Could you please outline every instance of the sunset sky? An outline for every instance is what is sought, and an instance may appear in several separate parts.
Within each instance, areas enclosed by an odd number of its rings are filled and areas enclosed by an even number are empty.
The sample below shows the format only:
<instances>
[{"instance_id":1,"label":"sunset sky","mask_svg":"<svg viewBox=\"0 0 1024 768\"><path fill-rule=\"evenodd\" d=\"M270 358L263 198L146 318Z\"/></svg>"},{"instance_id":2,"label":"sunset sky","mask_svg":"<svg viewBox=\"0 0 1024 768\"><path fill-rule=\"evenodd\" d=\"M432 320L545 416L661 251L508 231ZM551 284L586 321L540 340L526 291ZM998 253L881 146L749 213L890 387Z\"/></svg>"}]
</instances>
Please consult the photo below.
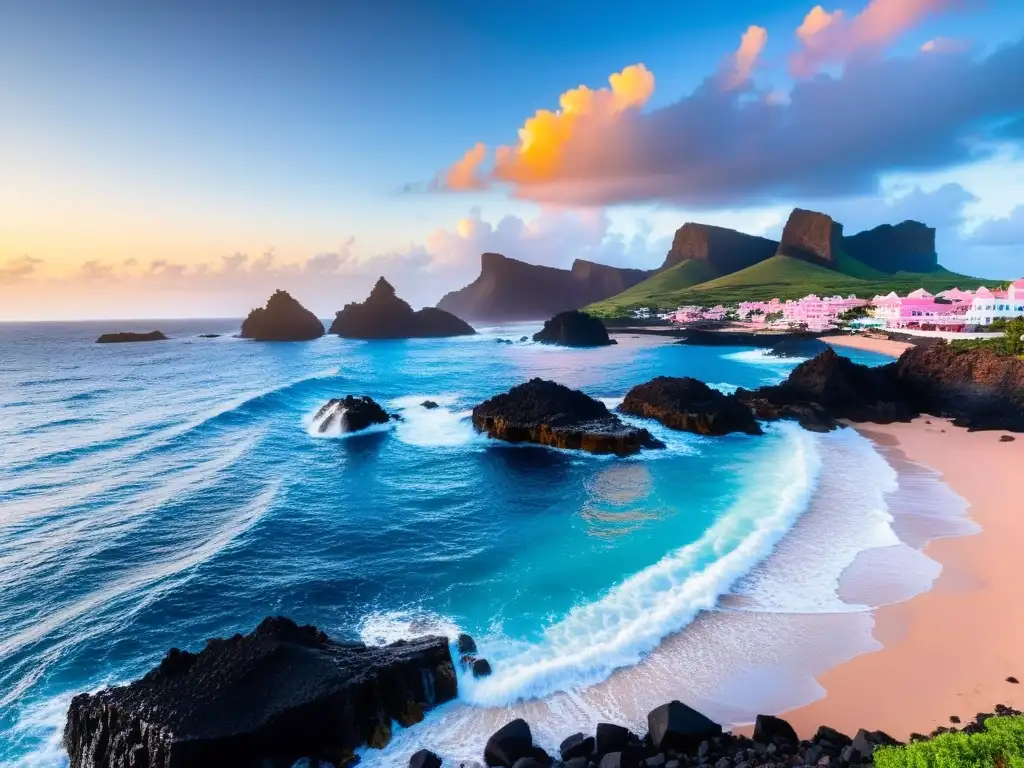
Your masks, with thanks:
<instances>
[{"instance_id":1,"label":"sunset sky","mask_svg":"<svg viewBox=\"0 0 1024 768\"><path fill-rule=\"evenodd\" d=\"M690 219L776 236L793 205L830 212L850 232L914 217L938 228L940 260L947 268L984 277L1024 276L1024 4L1018 0L875 0L820 7L804 0L647 1L561 0L391 0L323 2L0 0L0 320L156 317L235 317L264 302L273 287L285 288L324 317L364 294L381 273L416 307L474 279L483 250L561 267L578 257L645 268L661 263L674 230Z\"/></svg>"}]
</instances>

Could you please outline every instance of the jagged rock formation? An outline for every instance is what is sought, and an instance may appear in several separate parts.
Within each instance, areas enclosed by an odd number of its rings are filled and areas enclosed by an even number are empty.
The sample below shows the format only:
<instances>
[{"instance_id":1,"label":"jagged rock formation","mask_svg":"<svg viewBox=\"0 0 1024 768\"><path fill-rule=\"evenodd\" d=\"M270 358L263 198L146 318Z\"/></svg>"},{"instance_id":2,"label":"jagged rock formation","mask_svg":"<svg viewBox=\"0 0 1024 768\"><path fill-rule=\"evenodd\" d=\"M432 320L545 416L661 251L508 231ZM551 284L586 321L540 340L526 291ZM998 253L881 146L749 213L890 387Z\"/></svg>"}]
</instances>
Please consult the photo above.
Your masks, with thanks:
<instances>
[{"instance_id":1,"label":"jagged rock formation","mask_svg":"<svg viewBox=\"0 0 1024 768\"><path fill-rule=\"evenodd\" d=\"M626 455L638 452L643 448L664 447L648 431L627 425L609 411L604 404L581 392L550 381L534 378L480 404L473 409L472 420L476 429L494 438L516 443L529 442L561 448L584 450L592 453Z\"/></svg>"},{"instance_id":2,"label":"jagged rock formation","mask_svg":"<svg viewBox=\"0 0 1024 768\"><path fill-rule=\"evenodd\" d=\"M884 224L843 239L843 249L850 256L876 269L890 274L900 271L917 272L927 272L935 270L938 266L935 242L935 229L917 221L908 220L896 225Z\"/></svg>"},{"instance_id":3,"label":"jagged rock formation","mask_svg":"<svg viewBox=\"0 0 1024 768\"><path fill-rule=\"evenodd\" d=\"M842 226L824 213L795 208L791 213L784 228L781 240L778 246L777 254L800 258L824 266L835 268L838 255L842 247Z\"/></svg>"},{"instance_id":4,"label":"jagged rock formation","mask_svg":"<svg viewBox=\"0 0 1024 768\"><path fill-rule=\"evenodd\" d=\"M333 398L320 408L314 418L318 432L325 433L338 423L341 433L350 433L360 431L377 424L385 424L395 417L386 412L378 403L368 396L357 397L352 395L348 395L343 398Z\"/></svg>"},{"instance_id":5,"label":"jagged rock formation","mask_svg":"<svg viewBox=\"0 0 1024 768\"><path fill-rule=\"evenodd\" d=\"M711 388L699 380L687 377L680 378L659 376L646 383L633 387L619 407L619 411L631 415L655 419L669 428L705 435L722 435L739 432L759 436L762 432L750 408L733 395L727 395Z\"/></svg>"},{"instance_id":6,"label":"jagged rock formation","mask_svg":"<svg viewBox=\"0 0 1024 768\"><path fill-rule=\"evenodd\" d=\"M334 642L313 626L298 626L286 618L267 618L250 634L209 641L199 654L172 649L158 667L129 685L76 696L69 707L63 741L70 758L70 768L168 768L287 768L303 757L344 765L359 745L384 746L390 738L393 719L405 727L421 721L426 709L456 697L457 683L447 638L429 637L378 647Z\"/></svg>"},{"instance_id":7,"label":"jagged rock formation","mask_svg":"<svg viewBox=\"0 0 1024 768\"><path fill-rule=\"evenodd\" d=\"M814 358L799 365L782 384L751 391L738 390L736 396L751 407L760 419L795 418L808 428L818 430L834 428L836 418L859 422L888 423L895 421L907 421L923 413L952 418L955 424L973 429L1002 429L1024 433L1024 361L986 349L959 350L945 343L910 348L895 362L878 367L869 367L855 363L829 349Z\"/></svg>"},{"instance_id":8,"label":"jagged rock formation","mask_svg":"<svg viewBox=\"0 0 1024 768\"><path fill-rule=\"evenodd\" d=\"M475 334L475 330L467 323L453 314L436 308L425 308L414 312L408 303L397 297L395 290L382 276L375 285L366 301L349 303L336 316L328 332L347 338L368 339L391 339L448 337Z\"/></svg>"},{"instance_id":9,"label":"jagged rock formation","mask_svg":"<svg viewBox=\"0 0 1024 768\"><path fill-rule=\"evenodd\" d=\"M750 235L731 229L704 224L688 222L676 231L672 245L661 268L663 270L687 260L699 260L708 262L718 273L723 275L749 267L774 255L778 247L778 242L766 238Z\"/></svg>"},{"instance_id":10,"label":"jagged rock formation","mask_svg":"<svg viewBox=\"0 0 1024 768\"><path fill-rule=\"evenodd\" d=\"M265 307L253 309L241 325L240 337L263 341L303 341L315 339L324 335L324 327L319 319L285 291L277 290L269 299Z\"/></svg>"},{"instance_id":11,"label":"jagged rock formation","mask_svg":"<svg viewBox=\"0 0 1024 768\"><path fill-rule=\"evenodd\" d=\"M576 309L560 313L544 323L544 328L533 336L534 341L543 343L574 347L592 347L616 344L609 336L606 328L600 320Z\"/></svg>"},{"instance_id":12,"label":"jagged rock formation","mask_svg":"<svg viewBox=\"0 0 1024 768\"><path fill-rule=\"evenodd\" d=\"M616 295L647 278L651 273L647 271L612 267L577 259L569 270L531 264L494 253L484 253L481 258L481 274L470 285L445 295L436 307L472 320L495 322L542 319Z\"/></svg>"},{"instance_id":13,"label":"jagged rock formation","mask_svg":"<svg viewBox=\"0 0 1024 768\"><path fill-rule=\"evenodd\" d=\"M168 338L161 331L156 330L147 333L129 332L123 332L103 334L97 338L96 343L121 343L144 342L164 340Z\"/></svg>"}]
</instances>

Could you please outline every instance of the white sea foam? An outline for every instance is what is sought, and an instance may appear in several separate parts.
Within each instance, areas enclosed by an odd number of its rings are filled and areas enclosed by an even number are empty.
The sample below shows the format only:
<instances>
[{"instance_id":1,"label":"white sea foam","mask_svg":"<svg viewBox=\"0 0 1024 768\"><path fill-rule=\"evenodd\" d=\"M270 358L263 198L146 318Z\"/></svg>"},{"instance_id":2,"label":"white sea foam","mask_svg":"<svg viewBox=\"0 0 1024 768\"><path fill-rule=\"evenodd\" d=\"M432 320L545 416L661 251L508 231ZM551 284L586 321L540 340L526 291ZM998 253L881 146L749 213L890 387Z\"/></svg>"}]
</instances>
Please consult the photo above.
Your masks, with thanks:
<instances>
[{"instance_id":1,"label":"white sea foam","mask_svg":"<svg viewBox=\"0 0 1024 768\"><path fill-rule=\"evenodd\" d=\"M426 396L412 395L396 398L388 404L403 417L396 427L396 433L399 439L407 444L424 447L439 447L463 445L481 439L473 427L471 421L471 410L457 409L458 395L451 394L438 396L430 395ZM430 409L422 407L422 403L427 400L437 403L438 407Z\"/></svg>"},{"instance_id":2,"label":"white sea foam","mask_svg":"<svg viewBox=\"0 0 1024 768\"><path fill-rule=\"evenodd\" d=\"M321 406L307 414L303 421L309 436L320 439L343 439L356 436L389 431L393 426L393 422L372 425L364 429L353 432L345 431L343 427L343 418L345 410L340 403L336 403L320 414ZM331 420L326 429L321 428L327 420Z\"/></svg>"},{"instance_id":3,"label":"white sea foam","mask_svg":"<svg viewBox=\"0 0 1024 768\"><path fill-rule=\"evenodd\" d=\"M772 355L770 349L760 349L746 350L725 354L723 357L730 360L749 364L770 366L777 367L787 367L801 363L809 359L804 357L787 357Z\"/></svg>"},{"instance_id":4,"label":"white sea foam","mask_svg":"<svg viewBox=\"0 0 1024 768\"><path fill-rule=\"evenodd\" d=\"M359 628L360 640L366 644L378 646L390 644L399 640L432 635L442 635L454 641L461 631L451 618L419 609L401 611L375 611L364 617Z\"/></svg>"},{"instance_id":5,"label":"white sea foam","mask_svg":"<svg viewBox=\"0 0 1024 768\"><path fill-rule=\"evenodd\" d=\"M729 383L708 383L709 387L717 390L725 394L732 394L736 392L739 387L736 385Z\"/></svg>"},{"instance_id":6,"label":"white sea foam","mask_svg":"<svg viewBox=\"0 0 1024 768\"><path fill-rule=\"evenodd\" d=\"M820 464L811 435L786 424L779 452L733 506L696 541L680 549L614 587L602 599L575 607L566 617L546 629L540 642L527 644L486 642L484 647L495 668L491 677L464 681L461 698L475 704L495 706L597 683L616 669L634 665L665 637L685 627L700 611L714 608L719 598L769 553L804 511L813 492Z\"/></svg>"}]
</instances>

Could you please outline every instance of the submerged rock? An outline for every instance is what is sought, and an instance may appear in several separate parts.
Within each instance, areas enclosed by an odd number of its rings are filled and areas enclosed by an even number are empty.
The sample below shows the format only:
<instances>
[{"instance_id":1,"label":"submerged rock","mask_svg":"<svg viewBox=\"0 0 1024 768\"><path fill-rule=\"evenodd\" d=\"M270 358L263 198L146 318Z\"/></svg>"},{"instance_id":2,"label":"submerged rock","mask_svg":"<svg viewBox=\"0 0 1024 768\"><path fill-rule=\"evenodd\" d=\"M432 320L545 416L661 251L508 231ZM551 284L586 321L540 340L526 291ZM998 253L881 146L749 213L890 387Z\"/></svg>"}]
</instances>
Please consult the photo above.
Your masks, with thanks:
<instances>
[{"instance_id":1,"label":"submerged rock","mask_svg":"<svg viewBox=\"0 0 1024 768\"><path fill-rule=\"evenodd\" d=\"M421 407L425 409L430 410L439 408L439 404L434 401L426 400L421 403Z\"/></svg>"},{"instance_id":2,"label":"submerged rock","mask_svg":"<svg viewBox=\"0 0 1024 768\"><path fill-rule=\"evenodd\" d=\"M534 341L543 343L574 347L592 347L616 344L609 336L604 324L597 318L576 309L557 314L549 320L545 321L543 329L533 336Z\"/></svg>"},{"instance_id":3,"label":"submerged rock","mask_svg":"<svg viewBox=\"0 0 1024 768\"><path fill-rule=\"evenodd\" d=\"M628 455L645 448L664 447L647 430L627 425L609 411L604 404L581 392L550 381L534 378L480 404L473 409L472 420L476 429L492 437L514 443L529 442L556 447L582 450L594 453Z\"/></svg>"},{"instance_id":4,"label":"submerged rock","mask_svg":"<svg viewBox=\"0 0 1024 768\"><path fill-rule=\"evenodd\" d=\"M333 398L320 408L314 418L314 422L318 422L317 427L318 432L324 433L330 430L335 424L339 424L341 433L357 432L374 425L387 423L395 417L387 413L378 403L368 396L359 396L348 395L343 398Z\"/></svg>"},{"instance_id":5,"label":"submerged rock","mask_svg":"<svg viewBox=\"0 0 1024 768\"><path fill-rule=\"evenodd\" d=\"M304 307L286 291L278 290L269 299L265 307L252 310L241 326L240 337L263 341L305 341L315 339L324 335L323 323L310 311Z\"/></svg>"},{"instance_id":6,"label":"submerged rock","mask_svg":"<svg viewBox=\"0 0 1024 768\"><path fill-rule=\"evenodd\" d=\"M491 664L485 659L479 658L473 660L471 667L474 678L478 678L491 675L492 671Z\"/></svg>"},{"instance_id":7,"label":"submerged rock","mask_svg":"<svg viewBox=\"0 0 1024 768\"><path fill-rule=\"evenodd\" d=\"M298 626L287 618L267 618L250 634L209 641L199 654L172 649L158 667L134 683L74 697L68 712L63 741L73 768L141 767L152 768L286 768L305 756L341 764L364 743L382 747L389 740L392 720L406 727L421 721L425 710L456 697L457 685L447 638L429 637L378 647L332 641L313 626Z\"/></svg>"},{"instance_id":8,"label":"submerged rock","mask_svg":"<svg viewBox=\"0 0 1024 768\"><path fill-rule=\"evenodd\" d=\"M443 310L429 307L414 312L409 304L398 297L390 284L381 276L365 301L349 303L337 314L328 332L346 338L369 339L395 339L441 337L472 335L476 333L469 324L452 314Z\"/></svg>"},{"instance_id":9,"label":"submerged rock","mask_svg":"<svg viewBox=\"0 0 1024 768\"><path fill-rule=\"evenodd\" d=\"M631 388L618 410L631 415L655 419L669 428L705 435L723 435L735 432L741 432L752 435L761 435L762 431L750 408L733 395L727 395L709 387L699 380L687 377L682 378L659 376L647 383Z\"/></svg>"},{"instance_id":10,"label":"submerged rock","mask_svg":"<svg viewBox=\"0 0 1024 768\"><path fill-rule=\"evenodd\" d=\"M156 330L147 333L131 332L123 332L103 334L97 338L96 343L121 343L144 342L164 340L169 339L161 331Z\"/></svg>"}]
</instances>

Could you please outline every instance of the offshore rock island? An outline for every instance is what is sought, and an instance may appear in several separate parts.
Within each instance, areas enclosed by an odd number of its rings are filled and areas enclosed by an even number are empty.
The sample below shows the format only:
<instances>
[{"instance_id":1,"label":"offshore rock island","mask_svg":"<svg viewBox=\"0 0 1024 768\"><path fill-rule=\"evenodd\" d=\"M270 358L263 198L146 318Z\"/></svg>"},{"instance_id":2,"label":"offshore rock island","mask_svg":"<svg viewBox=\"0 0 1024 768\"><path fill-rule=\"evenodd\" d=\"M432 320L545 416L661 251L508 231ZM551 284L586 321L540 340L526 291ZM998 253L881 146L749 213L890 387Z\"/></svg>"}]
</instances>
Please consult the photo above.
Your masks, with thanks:
<instances>
[{"instance_id":1,"label":"offshore rock island","mask_svg":"<svg viewBox=\"0 0 1024 768\"><path fill-rule=\"evenodd\" d=\"M430 338L472 335L476 332L470 325L455 315L441 309L429 308L413 311L410 305L398 297L392 285L382 277L376 283L365 301L349 303L337 314L328 332L345 338L366 339L381 339Z\"/></svg>"},{"instance_id":2,"label":"offshore rock island","mask_svg":"<svg viewBox=\"0 0 1024 768\"><path fill-rule=\"evenodd\" d=\"M325 334L322 322L310 311L303 306L286 291L278 289L268 300L265 307L253 309L241 325L240 337L260 341L307 341L319 338Z\"/></svg>"}]
</instances>

